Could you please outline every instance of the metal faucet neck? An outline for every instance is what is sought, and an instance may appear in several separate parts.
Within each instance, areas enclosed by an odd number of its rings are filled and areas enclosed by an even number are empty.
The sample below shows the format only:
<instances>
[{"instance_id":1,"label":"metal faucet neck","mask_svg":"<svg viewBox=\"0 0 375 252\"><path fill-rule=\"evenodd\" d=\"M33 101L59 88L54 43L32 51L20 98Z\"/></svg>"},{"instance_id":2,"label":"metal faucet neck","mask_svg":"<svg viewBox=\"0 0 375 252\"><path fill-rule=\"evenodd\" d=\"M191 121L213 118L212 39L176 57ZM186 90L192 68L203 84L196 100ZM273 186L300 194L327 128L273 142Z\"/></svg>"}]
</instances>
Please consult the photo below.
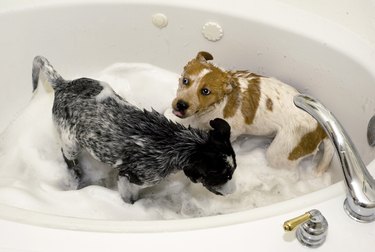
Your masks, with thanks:
<instances>
[{"instance_id":1,"label":"metal faucet neck","mask_svg":"<svg viewBox=\"0 0 375 252\"><path fill-rule=\"evenodd\" d=\"M344 203L344 208L350 217L361 222L370 222L375 220L375 181L368 171L351 139L341 125L330 111L314 98L306 95L299 95L293 98L295 105L308 113L318 121L325 131L333 143L340 161L344 176L347 189L347 198Z\"/></svg>"}]
</instances>

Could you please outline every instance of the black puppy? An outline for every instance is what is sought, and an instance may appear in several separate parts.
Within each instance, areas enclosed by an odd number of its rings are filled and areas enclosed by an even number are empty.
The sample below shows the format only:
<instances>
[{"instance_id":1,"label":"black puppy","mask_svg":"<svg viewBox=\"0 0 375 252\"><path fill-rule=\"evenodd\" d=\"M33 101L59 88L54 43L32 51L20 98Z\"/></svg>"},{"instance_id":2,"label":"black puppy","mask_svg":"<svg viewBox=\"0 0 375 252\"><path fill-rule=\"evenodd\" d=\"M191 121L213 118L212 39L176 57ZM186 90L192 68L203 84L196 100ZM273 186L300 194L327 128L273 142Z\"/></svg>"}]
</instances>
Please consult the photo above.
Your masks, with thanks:
<instances>
[{"instance_id":1,"label":"black puppy","mask_svg":"<svg viewBox=\"0 0 375 252\"><path fill-rule=\"evenodd\" d=\"M131 203L138 199L139 190L156 184L173 172L183 170L185 174L194 183L200 182L209 190L217 194L223 194L220 190L232 176L236 166L235 154L230 143L230 127L227 122L221 119L212 120L210 124L213 129L207 132L192 128L187 128L181 125L170 121L156 111L141 110L130 104L114 92L110 86L105 83L92 79L82 78L71 81L64 80L54 69L44 57L36 56L33 62L33 90L35 91L38 85L40 74L54 88L55 96L52 112L54 122L60 137L64 159L77 178L82 180L82 176L85 172L78 162L78 156L84 151L89 154L95 159L111 167L118 169L118 187L120 194L125 202Z\"/></svg>"}]
</instances>

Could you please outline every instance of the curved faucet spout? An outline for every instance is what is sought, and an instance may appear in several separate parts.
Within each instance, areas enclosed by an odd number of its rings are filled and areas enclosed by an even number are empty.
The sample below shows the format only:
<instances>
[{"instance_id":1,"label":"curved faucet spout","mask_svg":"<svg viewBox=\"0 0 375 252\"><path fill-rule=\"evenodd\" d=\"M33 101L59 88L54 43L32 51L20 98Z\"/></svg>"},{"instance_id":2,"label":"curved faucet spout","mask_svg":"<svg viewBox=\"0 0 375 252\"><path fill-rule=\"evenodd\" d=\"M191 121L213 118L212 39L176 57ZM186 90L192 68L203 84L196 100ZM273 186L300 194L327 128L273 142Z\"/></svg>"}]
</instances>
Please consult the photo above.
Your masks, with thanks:
<instances>
[{"instance_id":1,"label":"curved faucet spout","mask_svg":"<svg viewBox=\"0 0 375 252\"><path fill-rule=\"evenodd\" d=\"M347 197L344 204L344 208L351 218L361 222L370 222L375 220L375 181L367 169L351 140L341 125L333 115L331 112L315 99L306 95L299 95L293 98L296 106L302 109L314 117L320 124L322 126L334 145L341 164L344 175L347 188Z\"/></svg>"}]
</instances>

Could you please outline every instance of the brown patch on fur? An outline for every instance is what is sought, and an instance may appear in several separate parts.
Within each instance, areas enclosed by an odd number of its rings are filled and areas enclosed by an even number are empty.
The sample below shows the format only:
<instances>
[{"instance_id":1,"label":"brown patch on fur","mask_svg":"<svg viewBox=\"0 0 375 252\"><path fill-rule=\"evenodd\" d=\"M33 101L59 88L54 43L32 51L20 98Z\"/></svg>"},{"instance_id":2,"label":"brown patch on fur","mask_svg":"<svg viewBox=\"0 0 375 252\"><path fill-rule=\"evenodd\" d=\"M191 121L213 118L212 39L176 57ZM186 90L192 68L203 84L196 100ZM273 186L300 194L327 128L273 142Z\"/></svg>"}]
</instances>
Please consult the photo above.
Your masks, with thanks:
<instances>
[{"instance_id":1,"label":"brown patch on fur","mask_svg":"<svg viewBox=\"0 0 375 252\"><path fill-rule=\"evenodd\" d=\"M267 96L266 105L267 109L272 112L273 110L273 104L272 100L268 97Z\"/></svg>"},{"instance_id":2,"label":"brown patch on fur","mask_svg":"<svg viewBox=\"0 0 375 252\"><path fill-rule=\"evenodd\" d=\"M267 77L254 73L250 73L250 75L248 76L252 77L263 78L267 78Z\"/></svg>"},{"instance_id":3,"label":"brown patch on fur","mask_svg":"<svg viewBox=\"0 0 375 252\"><path fill-rule=\"evenodd\" d=\"M254 78L247 81L249 82L248 89L242 93L242 102L241 111L245 119L245 123L250 125L253 121L260 102L260 78Z\"/></svg>"},{"instance_id":4,"label":"brown patch on fur","mask_svg":"<svg viewBox=\"0 0 375 252\"><path fill-rule=\"evenodd\" d=\"M210 64L209 66L210 72L203 76L201 80L196 94L199 98L199 103L200 105L199 110L204 110L213 105L217 103L222 101L225 95L226 95L230 92L228 88L230 85L230 78L228 74L220 69ZM210 89L211 93L206 96L201 94L201 90L204 88Z\"/></svg>"},{"instance_id":5,"label":"brown patch on fur","mask_svg":"<svg viewBox=\"0 0 375 252\"><path fill-rule=\"evenodd\" d=\"M225 106L223 111L224 119L229 118L234 116L239 107L240 103L240 89L239 87L235 87L231 93L227 95L227 102Z\"/></svg>"},{"instance_id":6,"label":"brown patch on fur","mask_svg":"<svg viewBox=\"0 0 375 252\"><path fill-rule=\"evenodd\" d=\"M290 160L296 160L309 154L313 152L318 146L323 139L327 136L325 132L321 126L319 125L318 124L315 130L304 135L301 139L299 143L292 151L289 155L288 158Z\"/></svg>"},{"instance_id":7,"label":"brown patch on fur","mask_svg":"<svg viewBox=\"0 0 375 252\"><path fill-rule=\"evenodd\" d=\"M197 75L202 71L203 67L207 67L205 66L209 64L207 64L201 63L203 62L194 59L189 62L188 63L184 68L184 73L182 75L183 77L188 76L193 76Z\"/></svg>"},{"instance_id":8,"label":"brown patch on fur","mask_svg":"<svg viewBox=\"0 0 375 252\"><path fill-rule=\"evenodd\" d=\"M246 70L238 70L236 71L231 71L227 72L234 76L236 77L245 78L267 78L267 77L250 72Z\"/></svg>"}]
</instances>

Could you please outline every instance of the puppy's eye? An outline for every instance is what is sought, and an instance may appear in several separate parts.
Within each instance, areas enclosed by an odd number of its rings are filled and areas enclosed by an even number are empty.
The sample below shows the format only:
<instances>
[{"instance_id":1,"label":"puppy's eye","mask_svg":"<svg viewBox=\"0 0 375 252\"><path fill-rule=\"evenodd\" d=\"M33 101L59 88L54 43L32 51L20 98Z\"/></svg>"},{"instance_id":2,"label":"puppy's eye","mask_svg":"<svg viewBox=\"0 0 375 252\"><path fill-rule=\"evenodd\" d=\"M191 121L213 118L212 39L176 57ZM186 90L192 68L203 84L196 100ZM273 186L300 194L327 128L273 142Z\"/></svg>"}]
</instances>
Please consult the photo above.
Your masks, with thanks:
<instances>
[{"instance_id":1,"label":"puppy's eye","mask_svg":"<svg viewBox=\"0 0 375 252\"><path fill-rule=\"evenodd\" d=\"M205 88L201 89L201 94L205 96L209 95L211 92L209 89Z\"/></svg>"},{"instance_id":2,"label":"puppy's eye","mask_svg":"<svg viewBox=\"0 0 375 252\"><path fill-rule=\"evenodd\" d=\"M189 79L185 78L182 78L182 84L184 85L188 85L189 83Z\"/></svg>"}]
</instances>

